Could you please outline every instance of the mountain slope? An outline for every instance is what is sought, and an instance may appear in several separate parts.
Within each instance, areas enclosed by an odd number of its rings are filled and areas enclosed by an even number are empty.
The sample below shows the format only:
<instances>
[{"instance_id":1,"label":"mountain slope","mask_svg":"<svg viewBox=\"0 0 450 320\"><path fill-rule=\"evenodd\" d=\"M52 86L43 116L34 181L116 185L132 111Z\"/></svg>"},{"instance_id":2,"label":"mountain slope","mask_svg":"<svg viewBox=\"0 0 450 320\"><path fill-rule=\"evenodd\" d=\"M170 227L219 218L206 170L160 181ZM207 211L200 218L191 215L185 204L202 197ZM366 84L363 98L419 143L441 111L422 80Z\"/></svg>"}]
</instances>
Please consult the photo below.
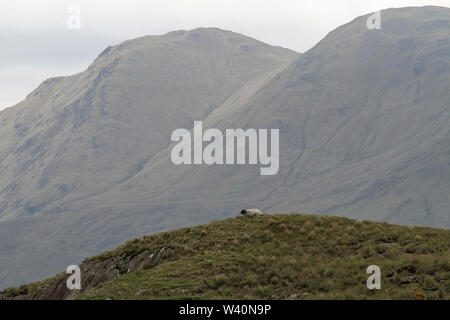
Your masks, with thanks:
<instances>
[{"instance_id":1,"label":"mountain slope","mask_svg":"<svg viewBox=\"0 0 450 320\"><path fill-rule=\"evenodd\" d=\"M332 32L315 47L301 56L252 95L236 103L237 107L224 104L204 119L204 127L224 128L280 128L280 171L276 176L258 177L258 167L238 167L174 166L168 161L170 148L161 152L134 178L95 199L100 202L117 197L131 187L135 191L129 201L137 204L148 194L155 203L183 206L184 212L201 214L204 208L225 214L230 203L245 207L260 207L266 210L288 212L296 208L320 214L338 214L356 218L370 218L404 224L450 227L450 138L450 9L433 7L382 10L382 30L367 30L366 25L367 16L360 17ZM158 185L151 185L147 181L159 181Z\"/></svg>"},{"instance_id":2,"label":"mountain slope","mask_svg":"<svg viewBox=\"0 0 450 320\"><path fill-rule=\"evenodd\" d=\"M98 208L72 208L70 203L100 194L136 175L155 154L169 144L171 131L179 127L190 127L194 119L202 119L238 89L262 76L285 67L298 54L289 50L271 46L233 32L210 28L201 28L189 31L175 31L162 36L150 36L128 41L106 49L87 70L74 76L50 79L44 82L21 103L0 113L0 262L0 287L48 275L71 261L77 261L88 253L100 252L131 237L155 230L153 224L137 221L133 225L101 220L109 215ZM92 238L93 234L100 235L104 239Z\"/></svg>"},{"instance_id":3,"label":"mountain slope","mask_svg":"<svg viewBox=\"0 0 450 320\"><path fill-rule=\"evenodd\" d=\"M291 214L233 218L191 228L185 228L132 240L112 251L85 260L81 266L82 274L82 291L69 291L66 287L67 274L61 274L40 283L4 290L0 295L4 299L179 299L344 299L450 299L450 231L419 227L406 227L366 221L362 222L343 218ZM367 266L376 264L381 268L381 290L367 290Z\"/></svg>"},{"instance_id":4,"label":"mountain slope","mask_svg":"<svg viewBox=\"0 0 450 320\"><path fill-rule=\"evenodd\" d=\"M255 40L227 31L200 28L189 32L181 31L154 37L150 36L128 41L106 49L86 71L72 77L49 79L28 96L26 100L10 109L0 113L1 131L1 186L0 222L16 217L63 212L63 202L103 192L113 185L125 181L134 175L160 150L170 144L168 138L175 128L192 126L193 119L201 119L211 112L237 89L255 78L283 67L296 55L293 51L269 46Z\"/></svg>"}]
</instances>

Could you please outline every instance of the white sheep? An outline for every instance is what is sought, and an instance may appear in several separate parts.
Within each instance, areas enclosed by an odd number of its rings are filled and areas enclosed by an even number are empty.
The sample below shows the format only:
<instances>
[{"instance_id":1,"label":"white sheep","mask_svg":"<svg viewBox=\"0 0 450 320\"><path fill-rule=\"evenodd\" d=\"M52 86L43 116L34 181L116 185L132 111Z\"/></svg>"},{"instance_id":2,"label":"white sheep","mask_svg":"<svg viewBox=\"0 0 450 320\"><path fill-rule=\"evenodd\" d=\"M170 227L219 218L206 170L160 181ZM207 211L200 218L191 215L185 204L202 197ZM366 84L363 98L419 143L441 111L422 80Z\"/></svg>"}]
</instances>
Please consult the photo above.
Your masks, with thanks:
<instances>
[{"instance_id":1,"label":"white sheep","mask_svg":"<svg viewBox=\"0 0 450 320\"><path fill-rule=\"evenodd\" d=\"M262 214L261 210L257 209L243 209L240 213L241 215L246 216L253 216L260 215Z\"/></svg>"}]
</instances>

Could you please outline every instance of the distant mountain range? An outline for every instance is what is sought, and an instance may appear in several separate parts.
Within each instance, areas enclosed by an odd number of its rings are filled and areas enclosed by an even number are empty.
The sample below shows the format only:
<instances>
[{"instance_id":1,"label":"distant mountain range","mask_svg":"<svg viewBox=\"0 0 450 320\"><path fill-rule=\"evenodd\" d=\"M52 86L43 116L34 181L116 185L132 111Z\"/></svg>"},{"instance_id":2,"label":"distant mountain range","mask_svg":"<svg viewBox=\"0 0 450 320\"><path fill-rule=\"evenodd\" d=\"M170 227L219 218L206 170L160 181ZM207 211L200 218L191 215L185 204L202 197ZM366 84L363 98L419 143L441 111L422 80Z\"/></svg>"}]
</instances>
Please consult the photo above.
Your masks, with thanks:
<instances>
[{"instance_id":1,"label":"distant mountain range","mask_svg":"<svg viewBox=\"0 0 450 320\"><path fill-rule=\"evenodd\" d=\"M334 30L304 55L279 47L274 47L236 33L212 28L202 28L134 39L105 49L87 70L75 76L47 79L22 102L0 113L0 288L44 278L86 257L112 248L125 240L146 234L233 216L243 207L255 207L272 212L300 212L323 215L336 215L404 224L450 228L450 8L424 7L382 10L381 29L368 30L366 23L369 15L360 17ZM194 120L202 120L204 128L280 128L280 169L276 176L259 176L259 166L174 165L170 158L172 132L178 128L192 128Z\"/></svg>"}]
</instances>

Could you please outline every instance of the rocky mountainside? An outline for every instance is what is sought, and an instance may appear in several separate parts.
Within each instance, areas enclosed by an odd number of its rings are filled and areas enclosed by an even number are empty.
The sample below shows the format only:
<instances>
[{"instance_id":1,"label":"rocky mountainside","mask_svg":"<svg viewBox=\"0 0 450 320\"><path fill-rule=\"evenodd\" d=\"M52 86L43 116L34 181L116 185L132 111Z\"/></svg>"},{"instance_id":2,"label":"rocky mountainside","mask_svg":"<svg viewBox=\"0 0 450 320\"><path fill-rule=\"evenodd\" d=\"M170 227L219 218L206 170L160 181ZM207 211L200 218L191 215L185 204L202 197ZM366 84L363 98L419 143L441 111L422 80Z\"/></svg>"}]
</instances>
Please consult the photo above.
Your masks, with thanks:
<instances>
[{"instance_id":1,"label":"rocky mountainside","mask_svg":"<svg viewBox=\"0 0 450 320\"><path fill-rule=\"evenodd\" d=\"M450 9L431 7L382 10L382 29L369 31L366 26L367 16L361 17L335 30L313 48L301 56L256 92L239 103L225 104L205 119L203 127L232 128L280 128L280 172L272 177L257 177L257 168L223 168L183 167L175 168L165 161L168 151L162 152L137 175L116 190L116 195L133 186L143 186L135 201L150 193L153 199L173 204L189 201L196 207L220 204L225 207L231 198L233 203L278 212L288 212L300 208L306 212L321 214L341 214L351 217L384 220L402 224L450 227L450 51ZM144 182L151 181L168 181L163 189L160 185L148 188Z\"/></svg>"},{"instance_id":2,"label":"rocky mountainside","mask_svg":"<svg viewBox=\"0 0 450 320\"><path fill-rule=\"evenodd\" d=\"M94 206L116 198L115 207L137 205L147 208L151 197L154 211L169 211L174 215L192 218L211 212L224 217L237 207L257 207L276 212L289 212L298 208L313 213L385 220L403 224L450 227L450 139L450 40L450 9L433 7L382 10L382 30L368 30L366 26L367 16L360 17L332 32L312 49L301 56L274 77L238 91L213 112L203 119L203 126L217 128L280 128L280 172L273 176L258 176L259 166L174 166L170 161L170 147L161 151L133 178L103 194L88 200L84 205ZM134 191L132 196L120 197L130 189Z\"/></svg>"},{"instance_id":3,"label":"rocky mountainside","mask_svg":"<svg viewBox=\"0 0 450 320\"><path fill-rule=\"evenodd\" d=\"M0 113L0 195L0 287L39 279L137 236L228 217L243 207L257 207L270 212L304 212L393 222L403 224L450 228L450 8L424 7L382 10L382 29L367 30L367 16L360 17L333 31L309 51L301 55L285 49L270 46L235 33L214 29L200 29L132 40L105 50L87 70L74 76L47 80L23 102ZM275 176L259 176L259 166L175 166L170 159L170 135L176 128L192 128L194 120L203 120L204 128L280 128L280 170Z\"/></svg>"},{"instance_id":4,"label":"rocky mountainside","mask_svg":"<svg viewBox=\"0 0 450 320\"><path fill-rule=\"evenodd\" d=\"M121 218L115 217L107 211L117 209L104 202L100 207L80 208L79 204L131 179L161 150L170 144L170 134L175 128L192 126L193 120L204 118L241 87L284 68L298 54L290 50L271 46L233 32L210 28L200 28L190 31L175 31L162 36L150 36L128 41L106 49L87 70L77 75L46 80L22 102L0 113L0 242L0 287L23 282L55 271L55 267L79 260L88 253L98 252L134 236L164 228L156 223L136 220L126 215ZM136 214L141 215L143 209L128 207Z\"/></svg>"}]
</instances>

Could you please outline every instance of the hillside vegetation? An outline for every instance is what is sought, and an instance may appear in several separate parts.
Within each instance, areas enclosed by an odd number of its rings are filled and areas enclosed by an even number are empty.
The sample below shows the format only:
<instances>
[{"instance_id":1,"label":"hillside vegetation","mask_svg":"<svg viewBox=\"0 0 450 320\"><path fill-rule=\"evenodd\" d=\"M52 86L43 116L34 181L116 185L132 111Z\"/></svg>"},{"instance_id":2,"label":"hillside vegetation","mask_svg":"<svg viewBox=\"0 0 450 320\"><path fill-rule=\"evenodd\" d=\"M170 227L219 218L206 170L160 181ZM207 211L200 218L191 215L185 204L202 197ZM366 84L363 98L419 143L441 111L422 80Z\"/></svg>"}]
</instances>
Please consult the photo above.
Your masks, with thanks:
<instances>
[{"instance_id":1,"label":"hillside vegetation","mask_svg":"<svg viewBox=\"0 0 450 320\"><path fill-rule=\"evenodd\" d=\"M84 291L77 299L302 299L450 299L450 231L420 227L410 227L342 218L294 214L286 215L276 215L232 218L204 225L151 235L130 241L112 251L85 260L84 265L106 265L106 261L114 261L119 276ZM20 294L28 294L27 298L40 298L38 292L55 280L48 280L44 283L7 290L0 294L11 298ZM381 267L381 290L367 290L367 266L375 264ZM135 272L129 272L135 256L167 252L157 261L145 263Z\"/></svg>"}]
</instances>

